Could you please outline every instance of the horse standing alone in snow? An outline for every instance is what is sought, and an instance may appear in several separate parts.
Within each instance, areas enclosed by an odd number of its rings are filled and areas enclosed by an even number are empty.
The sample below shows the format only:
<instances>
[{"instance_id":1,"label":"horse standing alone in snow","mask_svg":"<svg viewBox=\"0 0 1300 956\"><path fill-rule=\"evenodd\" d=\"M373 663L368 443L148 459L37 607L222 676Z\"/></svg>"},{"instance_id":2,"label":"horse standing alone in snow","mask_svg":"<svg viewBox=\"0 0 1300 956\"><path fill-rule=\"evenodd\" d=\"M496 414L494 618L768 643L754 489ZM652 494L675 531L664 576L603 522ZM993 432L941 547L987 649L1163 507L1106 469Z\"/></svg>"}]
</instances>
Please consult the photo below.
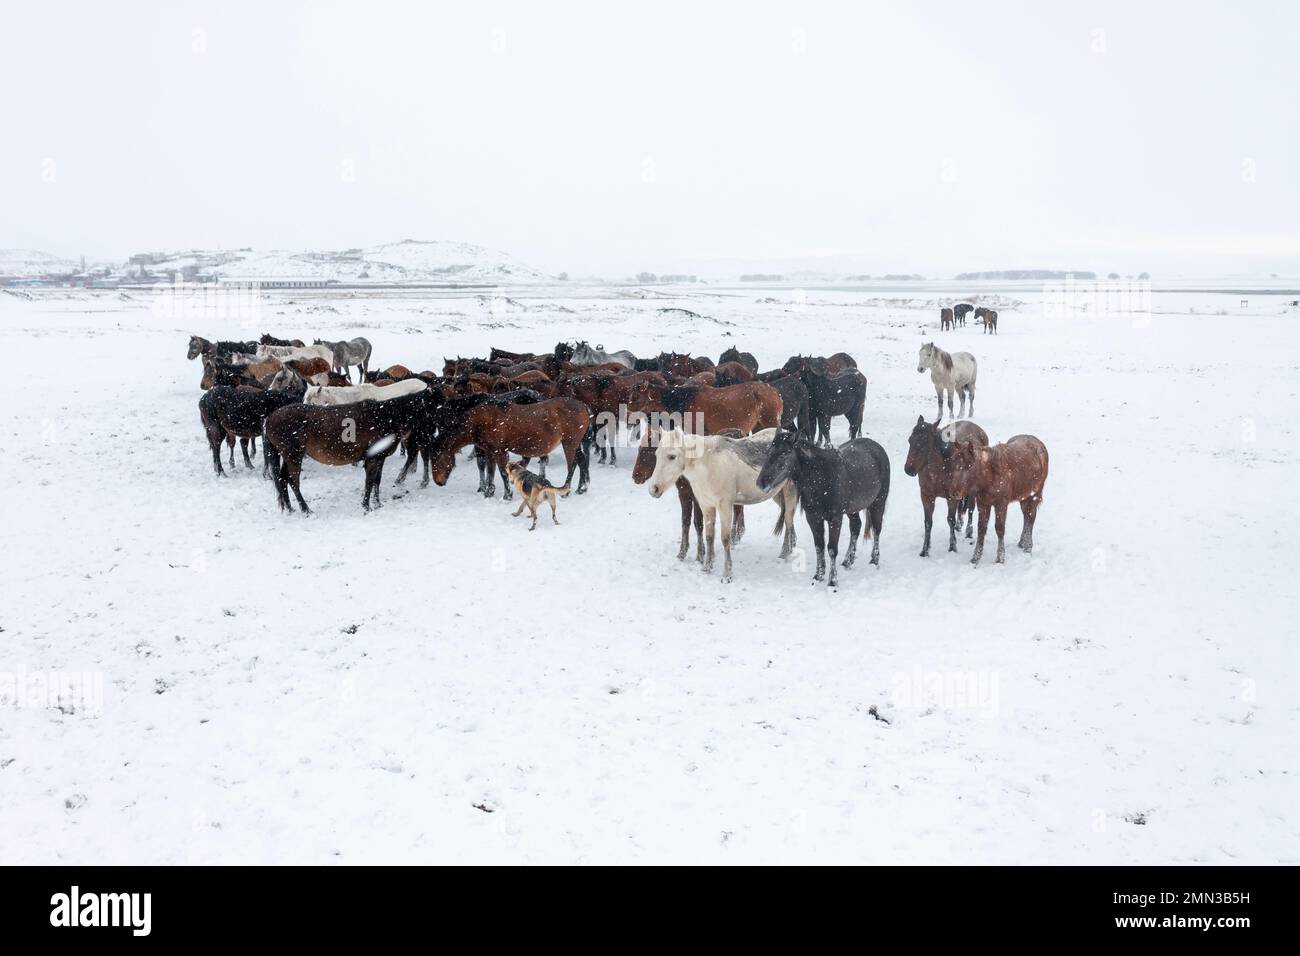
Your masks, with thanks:
<instances>
[{"instance_id":1,"label":"horse standing alone in snow","mask_svg":"<svg viewBox=\"0 0 1300 956\"><path fill-rule=\"evenodd\" d=\"M947 392L949 417L967 418L966 404L967 396L970 401L970 416L974 415L974 400L977 366L975 358L968 352L949 353L939 348L932 342L921 346L918 359L918 373L930 370L939 406L936 421L943 420L943 396ZM955 390L960 396L960 414L953 415L953 394Z\"/></svg>"}]
</instances>

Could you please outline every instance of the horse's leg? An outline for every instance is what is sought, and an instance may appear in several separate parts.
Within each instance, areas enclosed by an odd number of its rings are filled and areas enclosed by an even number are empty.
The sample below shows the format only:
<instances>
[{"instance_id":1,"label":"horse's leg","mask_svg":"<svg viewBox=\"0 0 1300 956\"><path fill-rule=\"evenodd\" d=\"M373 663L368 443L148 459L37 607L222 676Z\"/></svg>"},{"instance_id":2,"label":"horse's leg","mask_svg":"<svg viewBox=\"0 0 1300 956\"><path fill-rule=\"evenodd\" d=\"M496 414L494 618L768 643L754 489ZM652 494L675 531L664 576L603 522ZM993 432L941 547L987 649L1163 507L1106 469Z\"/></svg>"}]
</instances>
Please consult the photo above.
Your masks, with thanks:
<instances>
[{"instance_id":1,"label":"horse's leg","mask_svg":"<svg viewBox=\"0 0 1300 956\"><path fill-rule=\"evenodd\" d=\"M302 467L302 458L300 454L285 456L288 478L301 509L304 515L311 514L310 510L300 490L300 478Z\"/></svg>"},{"instance_id":2,"label":"horse's leg","mask_svg":"<svg viewBox=\"0 0 1300 956\"><path fill-rule=\"evenodd\" d=\"M380 487L382 471L385 459L382 455L372 459L368 459L365 464L367 489L363 502L363 506L366 511L370 510L370 498L373 494L373 507L378 508L383 506L380 497Z\"/></svg>"},{"instance_id":3,"label":"horse's leg","mask_svg":"<svg viewBox=\"0 0 1300 956\"><path fill-rule=\"evenodd\" d=\"M689 545L691 520L694 509L694 500L687 482L684 478L677 481L677 487L681 516L681 533L679 550L677 556L678 561L683 560L687 552Z\"/></svg>"},{"instance_id":4,"label":"horse's leg","mask_svg":"<svg viewBox=\"0 0 1300 956\"><path fill-rule=\"evenodd\" d=\"M250 456L249 445L250 439L247 437L241 437L241 451L247 468L251 470L254 466Z\"/></svg>"},{"instance_id":5,"label":"horse's leg","mask_svg":"<svg viewBox=\"0 0 1300 956\"><path fill-rule=\"evenodd\" d=\"M738 543L743 538L745 531L744 510L742 506L736 505L733 510L732 527L732 543Z\"/></svg>"},{"instance_id":6,"label":"horse's leg","mask_svg":"<svg viewBox=\"0 0 1300 956\"><path fill-rule=\"evenodd\" d=\"M733 528L735 518L733 508L726 505L724 501L718 510L721 527L721 535L724 553L724 568L722 576L723 583L729 583L732 579L732 557L731 553Z\"/></svg>"},{"instance_id":7,"label":"horse's leg","mask_svg":"<svg viewBox=\"0 0 1300 956\"><path fill-rule=\"evenodd\" d=\"M923 492L921 496L923 509L924 536L923 543L923 548L919 556L927 557L930 551L932 522L935 497Z\"/></svg>"},{"instance_id":8,"label":"horse's leg","mask_svg":"<svg viewBox=\"0 0 1300 956\"><path fill-rule=\"evenodd\" d=\"M1041 500L1036 494L1021 501L1022 514L1024 523L1019 545L1026 553L1032 553L1033 542L1032 537L1034 524L1036 520L1036 514Z\"/></svg>"},{"instance_id":9,"label":"horse's leg","mask_svg":"<svg viewBox=\"0 0 1300 956\"><path fill-rule=\"evenodd\" d=\"M960 505L958 501L951 497L946 498L947 505L948 523L950 535L948 552L957 552L957 541L958 517Z\"/></svg>"},{"instance_id":10,"label":"horse's leg","mask_svg":"<svg viewBox=\"0 0 1300 956\"><path fill-rule=\"evenodd\" d=\"M974 419L975 382L971 381L966 387L967 393L969 397L969 418Z\"/></svg>"},{"instance_id":11,"label":"horse's leg","mask_svg":"<svg viewBox=\"0 0 1300 956\"><path fill-rule=\"evenodd\" d=\"M616 466L617 461L616 454L616 450L619 438L619 427L617 421L613 424L613 437L610 446L610 466Z\"/></svg>"},{"instance_id":12,"label":"horse's leg","mask_svg":"<svg viewBox=\"0 0 1300 956\"><path fill-rule=\"evenodd\" d=\"M207 428L207 435L213 459L213 465L215 474L221 476L225 475L222 463L221 448L223 437L217 429Z\"/></svg>"},{"instance_id":13,"label":"horse's leg","mask_svg":"<svg viewBox=\"0 0 1300 956\"><path fill-rule=\"evenodd\" d=\"M705 551L704 529L704 515L703 510L696 499L692 498L692 508L693 522L695 530L697 543L696 554L696 561L703 564Z\"/></svg>"},{"instance_id":14,"label":"horse's leg","mask_svg":"<svg viewBox=\"0 0 1300 956\"><path fill-rule=\"evenodd\" d=\"M813 537L817 557L816 568L813 580L814 583L822 580L825 575L825 531L822 519L814 516L811 512L805 511L805 515Z\"/></svg>"},{"instance_id":15,"label":"horse's leg","mask_svg":"<svg viewBox=\"0 0 1300 956\"><path fill-rule=\"evenodd\" d=\"M272 478L276 489L277 501L281 510L293 512L293 508L289 494L288 485L288 472L287 463L282 459L272 465Z\"/></svg>"},{"instance_id":16,"label":"horse's leg","mask_svg":"<svg viewBox=\"0 0 1300 956\"><path fill-rule=\"evenodd\" d=\"M998 540L997 556L994 563L1005 563L1005 556L1004 541L1006 520L1009 503L1003 502L997 505L995 513L995 529Z\"/></svg>"},{"instance_id":17,"label":"horse's leg","mask_svg":"<svg viewBox=\"0 0 1300 956\"><path fill-rule=\"evenodd\" d=\"M590 463L589 456L584 452L579 443L574 449L579 465L579 485L575 492L580 495L587 492L590 479L589 469Z\"/></svg>"},{"instance_id":18,"label":"horse's leg","mask_svg":"<svg viewBox=\"0 0 1300 956\"><path fill-rule=\"evenodd\" d=\"M860 512L852 512L849 517L850 540L847 554L842 566L846 568L851 568L854 563L856 558L857 540L863 525L863 521Z\"/></svg>"},{"instance_id":19,"label":"horse's leg","mask_svg":"<svg viewBox=\"0 0 1300 956\"><path fill-rule=\"evenodd\" d=\"M982 502L978 502L979 515L978 519L979 525L975 548L971 562L973 565L977 565L981 559L991 510L991 505Z\"/></svg>"},{"instance_id":20,"label":"horse's leg","mask_svg":"<svg viewBox=\"0 0 1300 956\"><path fill-rule=\"evenodd\" d=\"M868 512L868 530L872 536L873 542L872 553L870 563L878 567L880 562L880 539L883 526L883 518L887 499L879 498L872 505Z\"/></svg>"},{"instance_id":21,"label":"horse's leg","mask_svg":"<svg viewBox=\"0 0 1300 956\"><path fill-rule=\"evenodd\" d=\"M974 497L968 495L962 501L967 513L965 537L969 540L973 540L974 529L977 513L977 503Z\"/></svg>"},{"instance_id":22,"label":"horse's leg","mask_svg":"<svg viewBox=\"0 0 1300 956\"><path fill-rule=\"evenodd\" d=\"M233 433L227 431L226 440L229 450L229 463L231 468L234 468L235 464L234 450L235 448L235 437Z\"/></svg>"},{"instance_id":23,"label":"horse's leg","mask_svg":"<svg viewBox=\"0 0 1300 956\"><path fill-rule=\"evenodd\" d=\"M707 542L706 553L703 568L704 572L710 572L713 567L715 548L715 532L717 513L717 506L710 506L703 509L703 515Z\"/></svg>"},{"instance_id":24,"label":"horse's leg","mask_svg":"<svg viewBox=\"0 0 1300 956\"><path fill-rule=\"evenodd\" d=\"M794 521L798 504L798 491L793 483L789 483L784 493L784 500L783 505L785 512L786 536L782 557L788 557L797 545L797 536Z\"/></svg>"},{"instance_id":25,"label":"horse's leg","mask_svg":"<svg viewBox=\"0 0 1300 956\"><path fill-rule=\"evenodd\" d=\"M952 386L950 386L946 389L947 395L947 402L950 419L955 417L953 409L953 394L954 390Z\"/></svg>"},{"instance_id":26,"label":"horse's leg","mask_svg":"<svg viewBox=\"0 0 1300 956\"><path fill-rule=\"evenodd\" d=\"M828 520L829 527L828 544L830 577L827 586L834 587L838 585L837 577L838 567L836 562L839 548L839 540L842 529L844 514L838 512Z\"/></svg>"},{"instance_id":27,"label":"horse's leg","mask_svg":"<svg viewBox=\"0 0 1300 956\"><path fill-rule=\"evenodd\" d=\"M935 388L938 405L938 411L936 420L936 424L942 421L943 415L943 389L941 385L936 384Z\"/></svg>"},{"instance_id":28,"label":"horse's leg","mask_svg":"<svg viewBox=\"0 0 1300 956\"><path fill-rule=\"evenodd\" d=\"M507 476L505 468L509 460L509 453L505 450L499 450L489 454L488 465L488 472L490 477L488 497L495 497L495 474L499 472L503 485L503 492L502 497L503 501L513 498L513 487Z\"/></svg>"},{"instance_id":29,"label":"horse's leg","mask_svg":"<svg viewBox=\"0 0 1300 956\"><path fill-rule=\"evenodd\" d=\"M539 457L538 460L539 470L539 474L542 479L546 479L546 472L549 461L549 453Z\"/></svg>"}]
</instances>

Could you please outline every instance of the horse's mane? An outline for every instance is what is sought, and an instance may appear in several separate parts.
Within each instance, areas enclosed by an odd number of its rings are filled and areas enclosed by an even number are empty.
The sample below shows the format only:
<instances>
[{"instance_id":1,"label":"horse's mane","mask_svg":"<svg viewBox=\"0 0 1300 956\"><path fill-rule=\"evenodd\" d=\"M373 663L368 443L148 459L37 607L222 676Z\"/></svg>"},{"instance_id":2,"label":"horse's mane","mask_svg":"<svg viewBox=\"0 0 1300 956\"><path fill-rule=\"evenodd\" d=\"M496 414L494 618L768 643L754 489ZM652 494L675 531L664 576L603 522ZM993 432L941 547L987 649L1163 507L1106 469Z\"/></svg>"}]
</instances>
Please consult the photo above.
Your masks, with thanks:
<instances>
[{"instance_id":1,"label":"horse's mane","mask_svg":"<svg viewBox=\"0 0 1300 956\"><path fill-rule=\"evenodd\" d=\"M661 391L663 406L663 410L670 413L687 411L691 403L703 386L697 384L664 387Z\"/></svg>"}]
</instances>

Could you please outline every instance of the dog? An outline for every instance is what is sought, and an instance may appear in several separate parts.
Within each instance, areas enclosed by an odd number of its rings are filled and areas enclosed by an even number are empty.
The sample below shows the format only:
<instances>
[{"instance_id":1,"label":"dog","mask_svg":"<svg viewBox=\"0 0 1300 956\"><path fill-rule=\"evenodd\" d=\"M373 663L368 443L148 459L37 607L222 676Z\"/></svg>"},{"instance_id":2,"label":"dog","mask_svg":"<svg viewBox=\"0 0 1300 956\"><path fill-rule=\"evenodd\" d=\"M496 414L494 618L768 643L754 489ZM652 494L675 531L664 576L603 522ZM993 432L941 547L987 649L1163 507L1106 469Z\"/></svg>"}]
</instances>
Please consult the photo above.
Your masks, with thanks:
<instances>
[{"instance_id":1,"label":"dog","mask_svg":"<svg viewBox=\"0 0 1300 956\"><path fill-rule=\"evenodd\" d=\"M538 507L544 498L549 502L554 524L559 524L556 514L557 497L567 497L571 491L568 483L562 487L555 486L540 476L524 468L521 462L516 461L508 464L506 469L508 477L521 500L520 505L512 516L519 516L525 507L529 509L532 521L529 531L536 529Z\"/></svg>"}]
</instances>

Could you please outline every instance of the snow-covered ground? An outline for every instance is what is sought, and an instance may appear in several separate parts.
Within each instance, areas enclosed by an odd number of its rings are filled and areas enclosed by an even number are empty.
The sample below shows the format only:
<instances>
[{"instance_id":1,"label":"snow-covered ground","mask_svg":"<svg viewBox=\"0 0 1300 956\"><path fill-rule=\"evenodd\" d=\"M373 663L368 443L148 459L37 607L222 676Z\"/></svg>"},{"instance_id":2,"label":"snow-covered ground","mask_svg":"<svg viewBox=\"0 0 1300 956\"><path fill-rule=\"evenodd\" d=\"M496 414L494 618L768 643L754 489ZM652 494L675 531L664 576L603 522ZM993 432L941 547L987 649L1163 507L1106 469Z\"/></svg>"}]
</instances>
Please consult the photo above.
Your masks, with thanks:
<instances>
[{"instance_id":1,"label":"snow-covered ground","mask_svg":"<svg viewBox=\"0 0 1300 956\"><path fill-rule=\"evenodd\" d=\"M1300 316L1281 295L1154 294L1151 314L1045 313L1035 293L1012 289L997 338L969 327L940 335L936 313L864 291L765 288L634 294L595 289L484 296L274 294L256 302L154 303L136 293L0 295L3 523L0 556L0 806L9 825L0 863L502 861L1300 863L1297 585L1285 508L1296 488ZM570 337L650 355L663 348L714 355L734 343L771 368L795 352L850 351L870 380L865 429L889 450L894 472L878 570L860 561L835 592L811 584L811 564L779 562L772 504L752 509L730 586L676 559L678 507L631 483L629 451L532 533L502 500L476 497L474 468L461 463L446 488L393 490L398 458L385 470L386 507L363 516L360 470L307 464L302 487L315 515L283 515L257 471L215 478L197 415L199 364L185 362L187 334L248 339L266 330L282 336L369 336L378 362L440 369L443 356L486 354L490 346L540 351ZM1051 468L1031 559L1011 546L1003 566L944 553L941 505L933 555L921 560L918 490L902 469L911 424L935 408L928 377L916 374L917 346L926 339L979 358L978 420L995 440L1030 431L1050 447Z\"/></svg>"}]
</instances>

